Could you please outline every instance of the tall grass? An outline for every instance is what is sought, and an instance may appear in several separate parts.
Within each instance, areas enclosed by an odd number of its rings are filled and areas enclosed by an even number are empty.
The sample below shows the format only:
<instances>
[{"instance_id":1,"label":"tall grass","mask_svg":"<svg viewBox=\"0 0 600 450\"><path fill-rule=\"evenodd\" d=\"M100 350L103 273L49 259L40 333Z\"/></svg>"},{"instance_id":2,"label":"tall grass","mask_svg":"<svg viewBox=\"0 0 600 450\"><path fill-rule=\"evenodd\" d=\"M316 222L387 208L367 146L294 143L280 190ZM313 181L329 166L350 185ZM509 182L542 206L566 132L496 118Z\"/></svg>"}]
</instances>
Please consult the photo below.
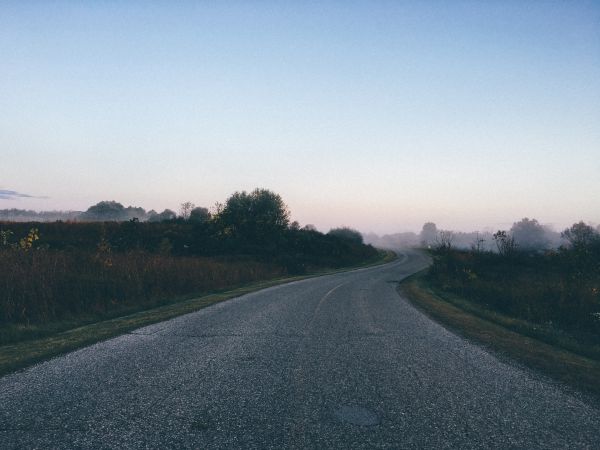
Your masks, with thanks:
<instances>
[{"instance_id":1,"label":"tall grass","mask_svg":"<svg viewBox=\"0 0 600 450\"><path fill-rule=\"evenodd\" d=\"M568 249L540 254L517 252L509 256L486 252L447 250L434 252L434 262L429 271L429 280L439 288L458 295L493 311L565 332L582 342L588 342L596 345L600 343L600 256L597 248L590 248L585 251Z\"/></svg>"},{"instance_id":2,"label":"tall grass","mask_svg":"<svg viewBox=\"0 0 600 450\"><path fill-rule=\"evenodd\" d=\"M230 260L223 258L189 257L163 255L141 251L133 251L112 254L101 249L97 252L38 249L9 249L0 251L0 324L20 324L43 323L81 315L111 315L116 312L159 305L174 297L223 289L242 284L282 276L286 270L279 266L250 260Z\"/></svg>"},{"instance_id":3,"label":"tall grass","mask_svg":"<svg viewBox=\"0 0 600 450\"><path fill-rule=\"evenodd\" d=\"M141 223L136 221L105 223L41 223L22 224L0 223L0 344L19 340L25 334L34 335L34 329L59 330L176 301L181 297L234 288L243 284L276 278L288 274L301 274L321 269L355 265L377 258L378 252L372 247L344 238L295 227L277 229L254 238L247 236L233 236L224 232L214 220L196 223L177 220L159 223Z\"/></svg>"}]
</instances>

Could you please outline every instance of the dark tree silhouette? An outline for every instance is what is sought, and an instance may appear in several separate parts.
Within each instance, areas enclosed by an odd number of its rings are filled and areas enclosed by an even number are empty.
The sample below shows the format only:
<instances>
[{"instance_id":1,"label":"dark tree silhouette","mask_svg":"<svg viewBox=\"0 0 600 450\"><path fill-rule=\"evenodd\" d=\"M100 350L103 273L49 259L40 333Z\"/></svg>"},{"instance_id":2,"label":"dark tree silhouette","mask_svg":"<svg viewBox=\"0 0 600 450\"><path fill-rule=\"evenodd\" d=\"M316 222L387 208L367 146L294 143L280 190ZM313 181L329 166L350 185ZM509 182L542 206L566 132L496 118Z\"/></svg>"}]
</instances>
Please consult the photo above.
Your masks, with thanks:
<instances>
[{"instance_id":1,"label":"dark tree silhouette","mask_svg":"<svg viewBox=\"0 0 600 450\"><path fill-rule=\"evenodd\" d=\"M521 221L514 223L510 231L513 238L516 244L520 249L532 251L535 250L541 250L547 248L549 244L548 240L545 235L546 234L545 230L539 222L535 219L523 218Z\"/></svg>"},{"instance_id":2,"label":"dark tree silhouette","mask_svg":"<svg viewBox=\"0 0 600 450\"><path fill-rule=\"evenodd\" d=\"M592 227L586 224L582 220L578 223L574 223L571 227L566 229L561 233L561 237L567 240L572 248L578 249L587 247L600 239L600 234Z\"/></svg>"},{"instance_id":3,"label":"dark tree silhouette","mask_svg":"<svg viewBox=\"0 0 600 450\"><path fill-rule=\"evenodd\" d=\"M328 233L328 235L334 236L342 239L361 244L363 243L363 238L362 234L358 231L347 227L342 227L338 228L331 229Z\"/></svg>"},{"instance_id":4,"label":"dark tree silhouette","mask_svg":"<svg viewBox=\"0 0 600 450\"><path fill-rule=\"evenodd\" d=\"M123 205L115 201L102 201L88 208L87 211L82 214L82 219L87 220L103 220L107 221L116 220L127 220L127 214Z\"/></svg>"},{"instance_id":5,"label":"dark tree silhouette","mask_svg":"<svg viewBox=\"0 0 600 450\"><path fill-rule=\"evenodd\" d=\"M191 210L188 221L198 223L207 222L210 218L210 214L208 209L203 207L196 207Z\"/></svg>"},{"instance_id":6,"label":"dark tree silhouette","mask_svg":"<svg viewBox=\"0 0 600 450\"><path fill-rule=\"evenodd\" d=\"M188 201L183 203L180 206L180 217L184 220L188 220L190 216L191 212L195 207L194 203Z\"/></svg>"},{"instance_id":7,"label":"dark tree silhouette","mask_svg":"<svg viewBox=\"0 0 600 450\"><path fill-rule=\"evenodd\" d=\"M512 235L511 235L504 230L499 230L493 234L493 238L496 244L499 254L505 256L510 256L514 254L517 248L515 241Z\"/></svg>"},{"instance_id":8,"label":"dark tree silhouette","mask_svg":"<svg viewBox=\"0 0 600 450\"><path fill-rule=\"evenodd\" d=\"M216 214L216 222L222 235L242 242L257 244L264 244L268 241L276 240L289 227L289 210L279 195L266 189L256 189L250 193L244 191L234 193Z\"/></svg>"},{"instance_id":9,"label":"dark tree silhouette","mask_svg":"<svg viewBox=\"0 0 600 450\"><path fill-rule=\"evenodd\" d=\"M452 245L454 238L454 233L449 230L440 230L436 236L435 245L436 250L444 252L450 251L452 249Z\"/></svg>"}]
</instances>

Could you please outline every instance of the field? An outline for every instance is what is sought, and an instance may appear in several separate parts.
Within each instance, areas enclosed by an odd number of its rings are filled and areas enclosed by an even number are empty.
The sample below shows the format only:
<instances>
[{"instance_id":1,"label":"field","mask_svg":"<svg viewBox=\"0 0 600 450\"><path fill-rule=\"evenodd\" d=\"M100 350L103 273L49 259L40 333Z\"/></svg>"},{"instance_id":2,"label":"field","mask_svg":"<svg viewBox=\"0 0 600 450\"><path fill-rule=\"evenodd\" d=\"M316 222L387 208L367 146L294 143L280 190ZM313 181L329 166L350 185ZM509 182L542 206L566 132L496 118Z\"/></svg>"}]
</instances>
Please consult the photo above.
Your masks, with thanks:
<instances>
[{"instance_id":1,"label":"field","mask_svg":"<svg viewBox=\"0 0 600 450\"><path fill-rule=\"evenodd\" d=\"M514 326L531 335L585 354L592 354L600 358L600 253L598 244L594 243L586 248L567 248L539 253L517 251L507 255L489 252L461 251L450 249L434 252L432 265L427 275L427 281L438 290L466 300L470 309L482 315L510 318Z\"/></svg>"},{"instance_id":2,"label":"field","mask_svg":"<svg viewBox=\"0 0 600 450\"><path fill-rule=\"evenodd\" d=\"M0 345L41 337L78 326L177 302L183 299L236 288L252 283L366 263L380 257L379 252L350 236L320 233L314 230L287 226L251 234L223 232L223 225L214 220L197 223L181 220L145 224L139 221L75 223L62 222L46 223L0 223L3 239L0 248Z\"/></svg>"}]
</instances>

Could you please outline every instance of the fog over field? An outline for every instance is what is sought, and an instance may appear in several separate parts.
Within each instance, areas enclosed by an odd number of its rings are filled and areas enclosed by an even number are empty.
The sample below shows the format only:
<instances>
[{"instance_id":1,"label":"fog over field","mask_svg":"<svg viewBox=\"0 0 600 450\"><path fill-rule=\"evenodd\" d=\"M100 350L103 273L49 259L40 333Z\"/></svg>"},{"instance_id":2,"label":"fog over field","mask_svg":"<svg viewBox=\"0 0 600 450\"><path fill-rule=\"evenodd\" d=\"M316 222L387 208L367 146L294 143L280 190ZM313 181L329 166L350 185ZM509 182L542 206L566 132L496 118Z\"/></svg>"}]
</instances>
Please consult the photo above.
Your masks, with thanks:
<instances>
[{"instance_id":1,"label":"fog over field","mask_svg":"<svg viewBox=\"0 0 600 450\"><path fill-rule=\"evenodd\" d=\"M449 223L426 220L421 227L410 227L400 225L398 231L379 233L368 230L361 230L366 242L385 248L422 246L424 242L431 246L442 232L451 233L452 245L458 248L469 248L479 240L483 240L483 248L494 249L493 234L499 230L504 230L513 235L523 248L556 248L565 243L560 234L575 224L584 223L600 232L600 223L593 220L587 220L575 217L571 221L567 220L563 223L547 223L530 216L526 216L491 224L472 223L462 226L454 227Z\"/></svg>"},{"instance_id":2,"label":"fog over field","mask_svg":"<svg viewBox=\"0 0 600 450\"><path fill-rule=\"evenodd\" d=\"M365 242L380 248L395 249L406 247L434 247L440 244L441 239L447 239L453 247L461 249L474 249L496 251L498 250L494 234L499 230L467 231L439 229L433 222L427 222L420 232L405 232L386 234L381 236L374 233L364 233ZM568 240L562 235L566 229L557 230L551 226L541 224L535 219L523 218L504 230L508 232L508 235L513 237L518 248L525 250L542 251L568 245ZM596 225L596 229L600 234L600 225Z\"/></svg>"}]
</instances>

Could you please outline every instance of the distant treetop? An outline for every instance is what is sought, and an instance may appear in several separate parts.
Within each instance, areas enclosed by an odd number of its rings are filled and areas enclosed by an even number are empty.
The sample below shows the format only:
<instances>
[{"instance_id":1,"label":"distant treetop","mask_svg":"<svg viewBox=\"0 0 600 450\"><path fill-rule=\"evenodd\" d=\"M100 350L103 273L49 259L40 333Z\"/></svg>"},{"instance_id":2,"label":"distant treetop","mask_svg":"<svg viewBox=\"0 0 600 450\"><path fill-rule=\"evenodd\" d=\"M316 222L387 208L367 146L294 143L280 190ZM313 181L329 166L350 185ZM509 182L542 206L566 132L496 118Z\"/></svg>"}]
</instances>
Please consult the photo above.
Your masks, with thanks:
<instances>
[{"instance_id":1,"label":"distant treetop","mask_svg":"<svg viewBox=\"0 0 600 450\"><path fill-rule=\"evenodd\" d=\"M363 242L363 238L362 234L358 231L354 229L347 227L341 227L337 228L334 228L329 231L328 235L339 237L338 238L362 244Z\"/></svg>"}]
</instances>

